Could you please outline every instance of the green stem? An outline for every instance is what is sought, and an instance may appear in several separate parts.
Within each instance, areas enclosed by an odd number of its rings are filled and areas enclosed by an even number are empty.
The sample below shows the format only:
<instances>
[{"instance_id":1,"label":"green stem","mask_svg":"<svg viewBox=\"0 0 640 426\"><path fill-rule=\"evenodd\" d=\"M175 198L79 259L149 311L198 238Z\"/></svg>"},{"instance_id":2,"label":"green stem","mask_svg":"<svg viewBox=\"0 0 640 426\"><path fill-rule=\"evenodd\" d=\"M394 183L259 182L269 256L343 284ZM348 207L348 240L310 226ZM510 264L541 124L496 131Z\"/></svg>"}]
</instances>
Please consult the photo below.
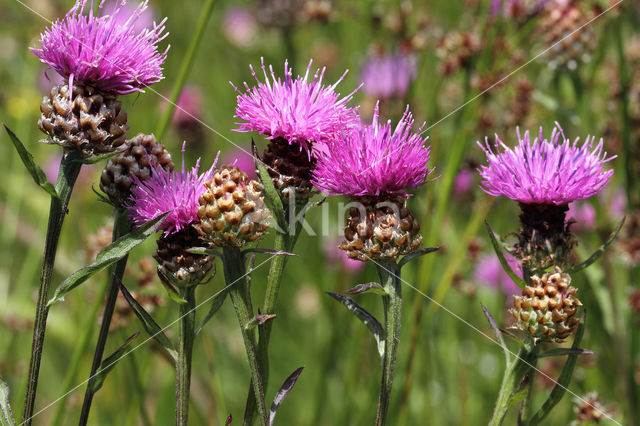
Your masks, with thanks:
<instances>
[{"instance_id":1,"label":"green stem","mask_svg":"<svg viewBox=\"0 0 640 426\"><path fill-rule=\"evenodd\" d=\"M383 302L385 322L385 350L383 360L383 367L376 420L376 426L384 426L388 415L390 398L395 367L399 340L399 335L401 324L401 314L402 298L401 293L400 266L393 262L388 262L377 265L378 274L380 278L380 282L387 294L383 297Z\"/></svg>"},{"instance_id":2,"label":"green stem","mask_svg":"<svg viewBox=\"0 0 640 426\"><path fill-rule=\"evenodd\" d=\"M109 270L109 283L100 331L98 337L91 369L89 377L93 377L100 370L101 366L114 310L118 295L120 282L124 274L128 258L126 254L122 259L115 263ZM117 209L115 215L112 236L112 241L115 241L129 231L131 226L127 213L121 209ZM79 425L83 426L87 424L93 398L95 394L91 386L87 386L81 411Z\"/></svg>"},{"instance_id":3,"label":"green stem","mask_svg":"<svg viewBox=\"0 0 640 426\"><path fill-rule=\"evenodd\" d=\"M156 131L156 135L159 141L162 139L168 127L174 112L176 103L184 85L194 60L198 48L201 42L214 5L214 0L206 0L199 15L199 19L185 55L183 59L170 96L169 102Z\"/></svg>"},{"instance_id":4,"label":"green stem","mask_svg":"<svg viewBox=\"0 0 640 426\"><path fill-rule=\"evenodd\" d=\"M186 426L189 412L190 385L191 381L191 367L195 325L195 287L185 287L180 290L180 296L187 302L180 304L179 315L180 313L178 358L176 364L176 426Z\"/></svg>"},{"instance_id":5,"label":"green stem","mask_svg":"<svg viewBox=\"0 0 640 426\"><path fill-rule=\"evenodd\" d=\"M72 151L64 153L61 161L56 186L56 190L59 196L51 198L50 210L46 238L35 319L30 361L22 420L23 424L27 426L31 425L34 410L37 387L48 313L47 301L49 300L49 291L61 229L67 212L67 208L74 185L82 165L79 152Z\"/></svg>"},{"instance_id":6,"label":"green stem","mask_svg":"<svg viewBox=\"0 0 640 426\"><path fill-rule=\"evenodd\" d=\"M248 360L251 378L251 385L253 392L253 396L257 402L257 409L260 419L260 424L264 426L268 424L267 412L265 403L263 381L261 373L261 366L258 360L256 340L256 336L253 329L249 329L249 323L252 318L249 296L246 291L246 274L243 256L239 249L235 247L225 247L223 250L223 260L225 280L229 287L229 293L238 318ZM248 420L254 418L255 414L253 409L248 405L245 414L245 424L251 424Z\"/></svg>"},{"instance_id":7,"label":"green stem","mask_svg":"<svg viewBox=\"0 0 640 426\"><path fill-rule=\"evenodd\" d=\"M516 358L508 360L496 403L489 426L497 426L501 425L511 404L510 399L512 395L517 389L525 375L528 374L534 364L537 354L537 347L530 351L522 348Z\"/></svg>"},{"instance_id":8,"label":"green stem","mask_svg":"<svg viewBox=\"0 0 640 426\"><path fill-rule=\"evenodd\" d=\"M57 403L51 426L58 426L62 423L64 416L66 407L65 403L69 396L69 392L76 380L80 366L81 359L88 347L89 343L94 331L94 318L97 317L99 310L103 303L107 290L110 281L106 279L96 297L94 304L89 312L86 316L88 324L76 347L75 348L70 363L70 367L67 371L63 380L62 390L63 390L61 398Z\"/></svg>"}]
</instances>

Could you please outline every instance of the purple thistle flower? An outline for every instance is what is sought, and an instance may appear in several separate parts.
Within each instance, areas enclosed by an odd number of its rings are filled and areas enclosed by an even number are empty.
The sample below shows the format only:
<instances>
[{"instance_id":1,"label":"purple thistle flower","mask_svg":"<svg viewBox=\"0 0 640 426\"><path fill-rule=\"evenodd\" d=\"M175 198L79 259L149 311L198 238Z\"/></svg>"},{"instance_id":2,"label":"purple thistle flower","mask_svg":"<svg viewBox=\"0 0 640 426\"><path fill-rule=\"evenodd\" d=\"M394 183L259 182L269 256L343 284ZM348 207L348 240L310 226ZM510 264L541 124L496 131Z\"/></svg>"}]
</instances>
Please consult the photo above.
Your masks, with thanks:
<instances>
[{"instance_id":1,"label":"purple thistle flower","mask_svg":"<svg viewBox=\"0 0 640 426\"><path fill-rule=\"evenodd\" d=\"M532 141L528 130L522 139L518 128L517 132L519 143L512 149L506 146L497 136L494 149L490 148L487 137L484 144L478 143L487 156L488 165L479 167L478 171L483 180L481 188L487 193L494 196L502 195L524 204L546 204L561 205L574 201L588 198L600 192L609 182L613 170L604 170L603 164L613 159L604 152L602 139L593 148L595 137L588 136L582 146L578 146L579 137L572 142L565 137L560 126L557 122L548 141L544 139L542 127L538 137Z\"/></svg>"},{"instance_id":2,"label":"purple thistle flower","mask_svg":"<svg viewBox=\"0 0 640 426\"><path fill-rule=\"evenodd\" d=\"M119 0L108 15L104 13L103 0L98 7L98 11L95 16L92 3L88 15L82 15L87 0L77 0L74 6L62 20L58 20L42 34L40 40L41 48L29 49L45 63L69 81L70 86L75 82L107 92L123 94L137 91L162 79L162 67L169 47L161 54L158 50L158 43L168 35L164 31L166 18L150 29L137 30L135 26L147 7L147 1L143 2L127 16L123 15L125 1Z\"/></svg>"},{"instance_id":3,"label":"purple thistle flower","mask_svg":"<svg viewBox=\"0 0 640 426\"><path fill-rule=\"evenodd\" d=\"M342 98L335 91L336 86L344 79L346 71L335 84L328 86L322 84L325 69L315 71L312 83L308 82L312 61L310 61L304 77L299 76L294 80L287 61L284 66L284 81L275 76L272 66L269 66L271 81L261 58L262 69L266 81L261 83L250 65L251 71L258 84L251 89L245 81L246 93L241 93L236 86L231 83L238 94L236 112L236 117L244 121L236 123L239 127L235 131L245 132L256 131L270 139L283 138L291 144L296 143L309 150L309 142L326 142L335 137L346 127L355 126L359 121L357 110L346 106L356 91Z\"/></svg>"},{"instance_id":4,"label":"purple thistle flower","mask_svg":"<svg viewBox=\"0 0 640 426\"><path fill-rule=\"evenodd\" d=\"M185 144L183 144L182 153L182 171L169 171L153 163L151 178L141 181L133 174L134 185L128 208L131 218L136 225L140 225L168 211L173 211L165 220L161 227L165 232L165 236L179 231L191 223L198 221L197 210L199 198L206 190L204 183L212 177L218 159L217 155L212 165L208 170L199 175L200 158L190 171L185 171L184 158Z\"/></svg>"},{"instance_id":5,"label":"purple thistle flower","mask_svg":"<svg viewBox=\"0 0 640 426\"><path fill-rule=\"evenodd\" d=\"M400 53L388 54L370 59L363 65L361 73L361 78L363 82L363 91L367 94L376 98L383 99L387 99L393 97L402 97L407 93L410 83L415 79L417 70L415 58L411 56Z\"/></svg>"},{"instance_id":6,"label":"purple thistle flower","mask_svg":"<svg viewBox=\"0 0 640 426\"><path fill-rule=\"evenodd\" d=\"M344 133L342 137L319 151L316 168L313 172L313 183L320 190L333 195L347 195L354 196L392 194L401 194L407 196L405 189L418 187L425 183L428 175L432 170L428 169L427 164L430 158L430 147L424 147L427 139L420 136L424 124L416 133L410 133L414 122L412 115L407 109L393 131L390 121L384 124L378 124L378 106L375 107L372 125L361 125L359 129Z\"/></svg>"}]
</instances>

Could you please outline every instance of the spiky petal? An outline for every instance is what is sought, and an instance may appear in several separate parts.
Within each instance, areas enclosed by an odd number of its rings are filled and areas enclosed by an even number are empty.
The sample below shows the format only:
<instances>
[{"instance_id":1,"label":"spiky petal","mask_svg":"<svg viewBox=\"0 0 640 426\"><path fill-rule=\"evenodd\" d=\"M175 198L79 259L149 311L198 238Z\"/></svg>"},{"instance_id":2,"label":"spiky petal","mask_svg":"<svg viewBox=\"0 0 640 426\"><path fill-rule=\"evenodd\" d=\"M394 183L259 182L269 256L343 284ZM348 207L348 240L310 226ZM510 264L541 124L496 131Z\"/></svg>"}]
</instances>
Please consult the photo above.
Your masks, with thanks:
<instances>
[{"instance_id":1,"label":"spiky petal","mask_svg":"<svg viewBox=\"0 0 640 426\"><path fill-rule=\"evenodd\" d=\"M340 94L335 91L336 87L343 79L346 73L332 86L322 85L325 69L315 71L312 82L308 82L312 64L311 60L303 77L299 76L294 80L292 70L285 60L284 71L284 80L277 78L271 65L268 74L263 60L261 61L265 81L261 83L252 67L251 71L258 84L252 88L245 82L246 93L243 93L231 83L238 93L236 115L241 121L236 123L239 127L233 130L244 132L257 131L270 139L283 138L290 143L297 143L308 149L308 142L326 142L336 136L343 128L356 125L359 121L357 110L346 106L356 91L340 99Z\"/></svg>"},{"instance_id":2,"label":"spiky petal","mask_svg":"<svg viewBox=\"0 0 640 426\"><path fill-rule=\"evenodd\" d=\"M496 134L495 148L490 148L487 137L484 144L477 143L486 154L488 165L479 167L478 171L483 179L481 188L490 195L497 196L503 195L513 200L526 204L548 204L561 205L574 201L588 198L600 192L608 183L614 170L604 170L604 164L616 156L607 157L607 153L603 149L602 139L594 146L595 137L588 136L582 146L578 146L579 137L572 142L565 136L560 126L557 122L549 139L544 138L542 127L538 137L532 140L527 130L522 138L518 128L517 132L519 143L512 149L505 145Z\"/></svg>"},{"instance_id":3,"label":"spiky petal","mask_svg":"<svg viewBox=\"0 0 640 426\"><path fill-rule=\"evenodd\" d=\"M185 172L184 159L184 143L183 146L182 171L170 171L156 164L152 164L152 171L151 178L141 181L133 175L134 185L130 201L127 207L135 224L139 225L151 220L168 211L172 211L160 228L165 230L165 236L183 229L192 223L198 221L197 210L199 197L205 192L204 182L211 179L217 160L217 156L209 170L198 175L200 158L191 170Z\"/></svg>"},{"instance_id":4,"label":"spiky petal","mask_svg":"<svg viewBox=\"0 0 640 426\"><path fill-rule=\"evenodd\" d=\"M390 122L378 124L378 109L376 105L372 125L361 126L358 130L344 133L342 138L330 144L317 155L317 166L313 173L313 183L319 190L334 195L367 196L375 196L383 194L395 194L406 195L405 189L416 188L424 184L432 170L426 166L430 158L430 147L425 145L428 138L421 137L422 126L415 134L411 132L414 121L408 108L393 130Z\"/></svg>"},{"instance_id":5,"label":"spiky petal","mask_svg":"<svg viewBox=\"0 0 640 426\"><path fill-rule=\"evenodd\" d=\"M162 53L158 51L158 44L169 34L164 31L166 18L152 28L136 29L135 24L147 7L147 1L142 2L129 16L122 16L128 12L124 9L125 1L119 0L111 10L105 11L101 1L95 16L92 2L88 15L83 14L87 0L77 0L73 7L62 20L58 20L41 34L40 43L41 47L29 49L45 63L71 82L93 87L104 92L123 94L139 91L163 78L162 71L168 48Z\"/></svg>"}]
</instances>

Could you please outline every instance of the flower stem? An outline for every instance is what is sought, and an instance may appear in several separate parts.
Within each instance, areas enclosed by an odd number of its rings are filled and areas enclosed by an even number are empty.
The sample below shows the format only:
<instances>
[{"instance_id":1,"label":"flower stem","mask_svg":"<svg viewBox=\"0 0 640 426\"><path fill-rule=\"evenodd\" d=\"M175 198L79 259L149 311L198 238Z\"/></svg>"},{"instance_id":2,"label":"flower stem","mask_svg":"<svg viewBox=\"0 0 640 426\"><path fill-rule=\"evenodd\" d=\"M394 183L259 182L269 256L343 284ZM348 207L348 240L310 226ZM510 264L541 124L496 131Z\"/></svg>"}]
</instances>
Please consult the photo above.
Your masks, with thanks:
<instances>
[{"instance_id":1,"label":"flower stem","mask_svg":"<svg viewBox=\"0 0 640 426\"><path fill-rule=\"evenodd\" d=\"M109 282L101 326L94 354L91 370L89 377L93 377L99 370L101 366L113 314L118 294L120 282L124 274L128 258L128 254L109 268ZM127 233L130 229L131 225L126 212L120 209L116 209L112 238L112 242L116 240ZM89 414L93 398L95 394L91 386L87 386L81 411L79 425L83 426L87 424Z\"/></svg>"},{"instance_id":2,"label":"flower stem","mask_svg":"<svg viewBox=\"0 0 640 426\"><path fill-rule=\"evenodd\" d=\"M199 19L196 25L195 30L189 44L185 55L183 59L170 96L169 102L156 131L156 135L159 141L162 139L168 127L174 112L176 104L192 65L198 48L201 42L214 5L214 0L206 0L199 15Z\"/></svg>"},{"instance_id":3,"label":"flower stem","mask_svg":"<svg viewBox=\"0 0 640 426\"><path fill-rule=\"evenodd\" d=\"M257 401L257 406L250 407L248 402L245 414L245 424L251 424L246 421L255 417L256 407L259 416L261 425L266 426L268 421L264 395L264 389L261 371L261 366L258 360L256 337L253 329L249 328L249 323L252 318L250 297L246 285L246 274L243 256L239 249L235 247L224 247L223 254L224 275L227 285L230 285L229 293L238 318L249 365L254 401Z\"/></svg>"},{"instance_id":4,"label":"flower stem","mask_svg":"<svg viewBox=\"0 0 640 426\"><path fill-rule=\"evenodd\" d=\"M517 357L508 361L506 367L499 393L489 426L497 426L501 425L511 404L510 403L511 396L521 383L523 378L532 370L537 354L537 349L535 346L531 351L524 348L521 349Z\"/></svg>"},{"instance_id":5,"label":"flower stem","mask_svg":"<svg viewBox=\"0 0 640 426\"><path fill-rule=\"evenodd\" d=\"M399 334L401 325L402 299L401 293L400 266L393 262L386 262L377 266L381 284L387 294L383 296L383 302L385 322L385 350L383 360L383 367L376 419L376 426L385 426L389 409L389 405L399 340Z\"/></svg>"},{"instance_id":6,"label":"flower stem","mask_svg":"<svg viewBox=\"0 0 640 426\"><path fill-rule=\"evenodd\" d=\"M40 365L44 341L48 311L47 302L49 298L49 290L61 229L67 212L67 208L74 185L82 165L79 152L70 151L65 153L62 158L56 184L57 197L51 197L50 211L45 243L44 256L41 274L35 318L31 353L26 390L22 421L25 426L31 425L35 403Z\"/></svg>"},{"instance_id":7,"label":"flower stem","mask_svg":"<svg viewBox=\"0 0 640 426\"><path fill-rule=\"evenodd\" d=\"M189 412L190 385L191 379L191 369L193 345L195 334L195 287L186 287L181 289L180 296L187 302L180 304L179 338L178 357L176 364L176 426L186 426Z\"/></svg>"}]
</instances>

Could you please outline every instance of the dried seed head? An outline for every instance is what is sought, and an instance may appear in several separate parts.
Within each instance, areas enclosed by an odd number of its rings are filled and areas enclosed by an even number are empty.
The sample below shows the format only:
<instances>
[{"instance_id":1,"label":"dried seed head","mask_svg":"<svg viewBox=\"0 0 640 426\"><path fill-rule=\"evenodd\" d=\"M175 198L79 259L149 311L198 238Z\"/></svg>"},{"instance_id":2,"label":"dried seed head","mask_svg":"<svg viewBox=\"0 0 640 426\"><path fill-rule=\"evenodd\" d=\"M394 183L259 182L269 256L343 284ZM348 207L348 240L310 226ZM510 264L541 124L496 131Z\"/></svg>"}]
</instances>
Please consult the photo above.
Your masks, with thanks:
<instances>
[{"instance_id":1,"label":"dried seed head","mask_svg":"<svg viewBox=\"0 0 640 426\"><path fill-rule=\"evenodd\" d=\"M170 172L174 167L170 154L162 144L158 143L153 135L147 135L140 133L136 137L126 140L123 146L124 150L119 154L108 161L101 175L100 188L108 197L115 207L123 207L126 200L131 197L131 188L134 183L134 175L141 182L151 177L153 169L152 163Z\"/></svg>"},{"instance_id":2,"label":"dried seed head","mask_svg":"<svg viewBox=\"0 0 640 426\"><path fill-rule=\"evenodd\" d=\"M231 246L242 247L248 242L256 241L267 231L270 214L264 204L264 198L262 194L263 187L259 182L249 179L246 173L234 166L224 166L215 172L210 180L204 183L206 190L200 197L197 212L200 222L194 226L203 238L219 246Z\"/></svg>"},{"instance_id":3,"label":"dried seed head","mask_svg":"<svg viewBox=\"0 0 640 426\"><path fill-rule=\"evenodd\" d=\"M514 307L508 311L515 317L518 327L533 338L548 341L561 342L575 330L580 320L576 315L577 309L583 304L575 296L577 289L571 285L571 277L557 268L555 272L544 274L541 278L537 275L531 276L531 285L524 288L521 296L514 296Z\"/></svg>"},{"instance_id":4,"label":"dried seed head","mask_svg":"<svg viewBox=\"0 0 640 426\"><path fill-rule=\"evenodd\" d=\"M346 251L350 258L362 261L375 260L396 259L399 255L406 254L415 250L420 246L423 238L419 234L420 226L406 206L406 199L400 195L372 197L358 197L353 199L360 204L360 208L350 208L347 224L344 229L345 241L340 245L341 249Z\"/></svg>"},{"instance_id":5,"label":"dried seed head","mask_svg":"<svg viewBox=\"0 0 640 426\"><path fill-rule=\"evenodd\" d=\"M116 99L117 95L101 93L88 86L74 85L72 97L69 96L69 88L67 84L52 87L50 94L44 97L41 106L41 117L38 122L39 128L50 137L43 142L57 144L68 150L79 150L86 157L112 152L121 149L125 141L125 133L128 129L126 112L122 108L121 102Z\"/></svg>"}]
</instances>

